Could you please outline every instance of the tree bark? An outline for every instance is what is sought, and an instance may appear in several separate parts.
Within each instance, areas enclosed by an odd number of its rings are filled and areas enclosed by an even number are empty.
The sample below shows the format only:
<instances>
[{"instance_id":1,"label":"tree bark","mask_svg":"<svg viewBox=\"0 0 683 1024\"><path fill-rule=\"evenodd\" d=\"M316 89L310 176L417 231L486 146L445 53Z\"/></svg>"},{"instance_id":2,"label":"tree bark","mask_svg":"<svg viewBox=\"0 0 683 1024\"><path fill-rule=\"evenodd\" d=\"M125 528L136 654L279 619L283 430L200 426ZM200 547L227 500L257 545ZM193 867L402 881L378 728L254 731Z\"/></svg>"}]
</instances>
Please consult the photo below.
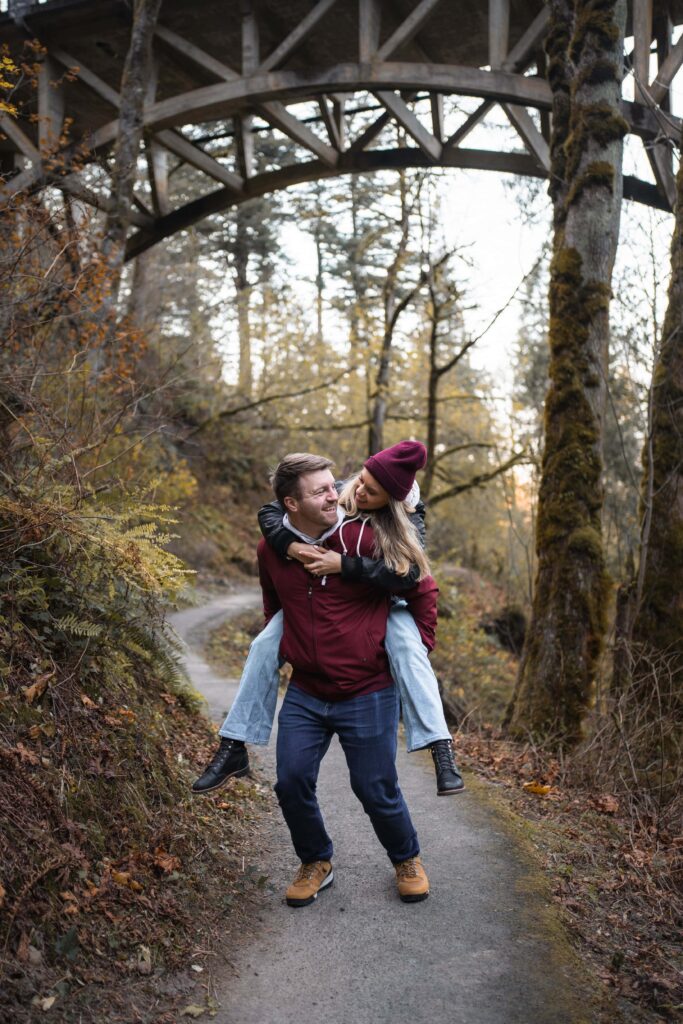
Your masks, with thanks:
<instances>
[{"instance_id":1,"label":"tree bark","mask_svg":"<svg viewBox=\"0 0 683 1024\"><path fill-rule=\"evenodd\" d=\"M253 389L253 376L251 342L251 330L249 308L251 293L251 287L248 277L249 247L243 208L238 206L236 217L236 233L233 253L238 323L239 351L238 390L241 395L248 399L252 397Z\"/></svg>"},{"instance_id":2,"label":"tree bark","mask_svg":"<svg viewBox=\"0 0 683 1024\"><path fill-rule=\"evenodd\" d=\"M390 377L393 349L393 336L397 321L402 311L406 308L407 302L398 298L398 282L399 274L405 259L409 237L409 211L405 175L399 174L399 182L401 209L401 238L394 258L388 270L383 293L383 306L384 316L382 341L379 354L372 401L368 439L368 454L374 454L384 448L384 428L388 405ZM421 187L418 183L418 195Z\"/></svg>"},{"instance_id":3,"label":"tree bark","mask_svg":"<svg viewBox=\"0 0 683 1024\"><path fill-rule=\"evenodd\" d=\"M680 714L683 709L683 162L678 169L675 221L671 247L671 275L661 341L654 365L650 399L650 427L643 450L643 477L640 508L641 536L638 573L631 583L620 589L617 655L615 659L614 684L619 690L632 680L637 693L652 684L652 668L669 675L673 683L672 692L653 702L651 694L640 692L642 706ZM623 644L631 648L631 657L624 657Z\"/></svg>"},{"instance_id":4,"label":"tree bark","mask_svg":"<svg viewBox=\"0 0 683 1024\"><path fill-rule=\"evenodd\" d=\"M122 75L120 92L119 129L114 154L114 164L112 176L112 195L113 207L107 218L100 251L108 263L111 275L111 295L115 301L125 254L125 247L137 170L137 163L143 132L143 110L147 88L152 69L152 42L162 0L135 0L131 37Z\"/></svg>"},{"instance_id":5,"label":"tree bark","mask_svg":"<svg viewBox=\"0 0 683 1024\"><path fill-rule=\"evenodd\" d=\"M539 499L536 545L538 561L532 616L515 694L505 720L513 736L532 734L562 743L574 743L580 736L582 718L589 703L596 665L604 638L609 583L604 560L601 527L602 500L602 454L612 270L617 247L622 186L622 151L627 125L619 113L626 0L606 0L598 5L590 0L553 0L547 48L554 105L551 187L555 207L554 246L550 285L550 382L545 411L545 443Z\"/></svg>"}]
</instances>

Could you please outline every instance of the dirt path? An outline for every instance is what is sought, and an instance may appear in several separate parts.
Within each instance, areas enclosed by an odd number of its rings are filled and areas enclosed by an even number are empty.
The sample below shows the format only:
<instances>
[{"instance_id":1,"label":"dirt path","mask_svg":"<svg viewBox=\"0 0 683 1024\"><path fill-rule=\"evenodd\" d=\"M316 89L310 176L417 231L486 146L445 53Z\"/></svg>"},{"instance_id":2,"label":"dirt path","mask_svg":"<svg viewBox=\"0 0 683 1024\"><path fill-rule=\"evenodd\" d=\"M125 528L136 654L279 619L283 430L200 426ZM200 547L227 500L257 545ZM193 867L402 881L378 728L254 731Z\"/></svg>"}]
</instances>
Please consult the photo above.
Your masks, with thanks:
<instances>
[{"instance_id":1,"label":"dirt path","mask_svg":"<svg viewBox=\"0 0 683 1024\"><path fill-rule=\"evenodd\" d=\"M391 867L350 787L343 754L335 739L323 763L319 787L320 800L335 847L335 884L311 906L293 911L284 904L283 892L298 867L285 825L276 811L266 823L258 867L268 877L258 918L263 923L238 946L225 950L226 966L218 972L217 996L221 1005L215 1024L415 1024L442 1019L450 1024L579 1024L603 1019L540 883L538 870L507 816L483 786L468 778L468 792L455 798L436 798L431 759L426 753L407 755L401 738L398 766L401 784L417 829L431 885L430 899L417 905L398 901ZM206 633L222 620L259 603L258 591L246 589L174 615L172 622L189 645L188 667L196 687L206 695L212 716L218 722L234 696L237 681L220 679L202 659L199 647ZM251 748L252 757L263 780L274 781L274 742L267 748Z\"/></svg>"}]
</instances>

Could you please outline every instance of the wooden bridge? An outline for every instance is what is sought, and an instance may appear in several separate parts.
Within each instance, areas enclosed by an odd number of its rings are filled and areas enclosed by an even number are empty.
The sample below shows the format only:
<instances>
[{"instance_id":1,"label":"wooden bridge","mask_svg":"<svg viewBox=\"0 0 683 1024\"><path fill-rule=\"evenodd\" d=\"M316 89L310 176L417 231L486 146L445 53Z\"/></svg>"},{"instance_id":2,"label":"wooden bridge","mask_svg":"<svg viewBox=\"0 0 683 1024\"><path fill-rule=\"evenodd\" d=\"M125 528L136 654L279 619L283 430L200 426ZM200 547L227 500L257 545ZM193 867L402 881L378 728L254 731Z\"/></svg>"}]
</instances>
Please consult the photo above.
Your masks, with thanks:
<instances>
[{"instance_id":1,"label":"wooden bridge","mask_svg":"<svg viewBox=\"0 0 683 1024\"><path fill-rule=\"evenodd\" d=\"M428 166L480 169L541 177L548 175L551 95L546 77L543 45L549 10L540 0L228 0L164 0L155 42L155 72L145 107L145 174L136 191L129 257L211 214L293 184L346 173ZM18 192L50 186L101 209L108 209L108 154L117 135L118 90L129 37L132 4L119 0L6 0L0 19L0 41L16 55L28 40L40 41L42 62L37 90L24 96L21 118L0 117L1 202L7 205ZM631 132L643 144L655 182L625 176L624 196L663 209L671 209L675 196L673 157L681 137L681 121L671 111L671 85L683 62L683 37L674 43L676 24L683 22L683 0L633 0L629 4L627 72L633 76L634 98L622 104ZM474 149L464 143L495 106L503 111L519 142L499 149ZM69 125L69 140L62 137L65 118Z\"/></svg>"}]
</instances>

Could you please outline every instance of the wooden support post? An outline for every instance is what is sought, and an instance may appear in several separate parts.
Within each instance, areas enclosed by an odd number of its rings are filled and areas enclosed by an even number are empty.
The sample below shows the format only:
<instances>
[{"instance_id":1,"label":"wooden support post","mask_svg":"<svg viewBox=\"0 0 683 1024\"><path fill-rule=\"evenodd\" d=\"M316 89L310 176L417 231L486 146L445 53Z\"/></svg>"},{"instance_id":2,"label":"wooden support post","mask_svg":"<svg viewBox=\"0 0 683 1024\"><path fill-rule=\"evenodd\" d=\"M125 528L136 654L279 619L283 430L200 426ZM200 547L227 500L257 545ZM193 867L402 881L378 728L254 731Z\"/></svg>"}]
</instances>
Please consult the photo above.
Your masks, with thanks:
<instances>
[{"instance_id":1,"label":"wooden support post","mask_svg":"<svg viewBox=\"0 0 683 1024\"><path fill-rule=\"evenodd\" d=\"M492 70L501 68L507 56L508 50L510 7L510 0L489 0L489 63Z\"/></svg>"},{"instance_id":2,"label":"wooden support post","mask_svg":"<svg viewBox=\"0 0 683 1024\"><path fill-rule=\"evenodd\" d=\"M443 95L440 93L431 93L430 98L433 132L434 136L442 144L444 140L444 116Z\"/></svg>"},{"instance_id":3,"label":"wooden support post","mask_svg":"<svg viewBox=\"0 0 683 1024\"><path fill-rule=\"evenodd\" d=\"M390 91L379 91L374 94L398 122L417 143L422 150L433 162L437 162L441 155L442 147L441 142L427 131L411 109L407 105L401 97Z\"/></svg>"},{"instance_id":4,"label":"wooden support post","mask_svg":"<svg viewBox=\"0 0 683 1024\"><path fill-rule=\"evenodd\" d=\"M39 119L38 128L39 146L41 153L46 154L52 152L58 148L64 124L64 99L63 86L59 79L61 70L50 57L46 56L41 64L38 76L38 115Z\"/></svg>"},{"instance_id":5,"label":"wooden support post","mask_svg":"<svg viewBox=\"0 0 683 1024\"><path fill-rule=\"evenodd\" d=\"M258 69L260 61L259 32L253 0L241 0L242 51L242 75L247 76L253 73Z\"/></svg>"},{"instance_id":6,"label":"wooden support post","mask_svg":"<svg viewBox=\"0 0 683 1024\"><path fill-rule=\"evenodd\" d=\"M165 216L170 210L168 191L168 171L167 150L159 145L152 139L147 139L145 145L154 213L158 216Z\"/></svg>"},{"instance_id":7,"label":"wooden support post","mask_svg":"<svg viewBox=\"0 0 683 1024\"><path fill-rule=\"evenodd\" d=\"M657 75L653 81L650 90L651 99L660 104L668 94L672 80L683 65L683 35L671 48L668 54L659 67Z\"/></svg>"},{"instance_id":8,"label":"wooden support post","mask_svg":"<svg viewBox=\"0 0 683 1024\"><path fill-rule=\"evenodd\" d=\"M31 161L35 167L39 167L41 163L41 154L39 150L31 140L19 126L16 120L4 114L0 114L0 131L16 146L17 150Z\"/></svg>"},{"instance_id":9,"label":"wooden support post","mask_svg":"<svg viewBox=\"0 0 683 1024\"><path fill-rule=\"evenodd\" d=\"M670 209L674 209L677 193L675 176L673 168L672 149L668 143L664 142L656 144L646 150L659 190L668 202Z\"/></svg>"},{"instance_id":10,"label":"wooden support post","mask_svg":"<svg viewBox=\"0 0 683 1024\"><path fill-rule=\"evenodd\" d=\"M163 148L152 138L145 137L145 151L147 160L149 181L154 212L156 216L165 216L170 210L170 206L168 194L168 166L167 151ZM155 100L159 74L159 67L157 59L153 56L146 90L145 105L152 106Z\"/></svg>"},{"instance_id":11,"label":"wooden support post","mask_svg":"<svg viewBox=\"0 0 683 1024\"><path fill-rule=\"evenodd\" d=\"M359 0L359 63L370 63L376 55L378 50L380 34L381 14L379 0Z\"/></svg>"},{"instance_id":12,"label":"wooden support post","mask_svg":"<svg viewBox=\"0 0 683 1024\"><path fill-rule=\"evenodd\" d=\"M317 24L338 0L319 0L315 6L292 31L260 65L259 71L264 72L275 68L282 64L301 43Z\"/></svg>"},{"instance_id":13,"label":"wooden support post","mask_svg":"<svg viewBox=\"0 0 683 1024\"><path fill-rule=\"evenodd\" d=\"M501 104L511 124L515 128L527 149L537 162L540 168L547 174L550 170L550 153L548 144L541 134L528 111L523 107L510 104Z\"/></svg>"},{"instance_id":14,"label":"wooden support post","mask_svg":"<svg viewBox=\"0 0 683 1024\"><path fill-rule=\"evenodd\" d=\"M378 59L387 60L399 49L411 41L441 0L420 0L417 6L386 41L377 52Z\"/></svg>"},{"instance_id":15,"label":"wooden support post","mask_svg":"<svg viewBox=\"0 0 683 1024\"><path fill-rule=\"evenodd\" d=\"M650 51L652 36L652 0L633 0L633 25L634 37L633 68L635 80L635 88L634 97L637 102L645 102L647 98L647 92L650 81Z\"/></svg>"},{"instance_id":16,"label":"wooden support post","mask_svg":"<svg viewBox=\"0 0 683 1024\"><path fill-rule=\"evenodd\" d=\"M252 128L253 124L253 119L250 115L234 117L233 121L237 148L237 160L240 171L245 181L254 175L254 137Z\"/></svg>"},{"instance_id":17,"label":"wooden support post","mask_svg":"<svg viewBox=\"0 0 683 1024\"><path fill-rule=\"evenodd\" d=\"M177 156L187 164L196 168L237 193L241 192L243 185L243 180L237 175L221 164L199 147L191 142L177 130L167 129L156 133L154 137L156 142Z\"/></svg>"},{"instance_id":18,"label":"wooden support post","mask_svg":"<svg viewBox=\"0 0 683 1024\"><path fill-rule=\"evenodd\" d=\"M341 152L342 147L338 127L337 121L330 107L326 96L319 96L318 102L323 122L324 122L330 141L334 148Z\"/></svg>"},{"instance_id":19,"label":"wooden support post","mask_svg":"<svg viewBox=\"0 0 683 1024\"><path fill-rule=\"evenodd\" d=\"M344 114L345 110L346 98L342 96L332 98L333 117L336 123L340 146L341 151L345 148L346 140L346 127Z\"/></svg>"},{"instance_id":20,"label":"wooden support post","mask_svg":"<svg viewBox=\"0 0 683 1024\"><path fill-rule=\"evenodd\" d=\"M673 24L671 19L667 13L655 19L654 24L654 35L656 43L658 78L659 72L665 63L671 52L671 43L673 28ZM667 112L671 110L670 96L668 92L660 101L661 108Z\"/></svg>"}]
</instances>

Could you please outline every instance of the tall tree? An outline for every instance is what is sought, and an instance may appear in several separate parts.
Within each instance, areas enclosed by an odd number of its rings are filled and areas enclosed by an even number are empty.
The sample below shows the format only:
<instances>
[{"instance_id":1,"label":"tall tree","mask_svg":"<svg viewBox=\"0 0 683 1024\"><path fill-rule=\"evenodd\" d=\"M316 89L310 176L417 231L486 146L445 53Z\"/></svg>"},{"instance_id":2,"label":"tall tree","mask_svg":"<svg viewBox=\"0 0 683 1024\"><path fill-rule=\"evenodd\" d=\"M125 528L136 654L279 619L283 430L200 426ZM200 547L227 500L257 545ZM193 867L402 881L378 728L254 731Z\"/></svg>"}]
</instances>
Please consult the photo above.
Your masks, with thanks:
<instances>
[{"instance_id":1,"label":"tall tree","mask_svg":"<svg viewBox=\"0 0 683 1024\"><path fill-rule=\"evenodd\" d=\"M666 704L669 711L683 712L683 299L683 162L678 169L675 223L671 246L671 271L667 308L662 329L661 343L655 359L650 397L649 426L643 451L643 475L640 510L641 534L638 571L634 579L619 594L619 639L634 644L635 659L630 661L618 657L615 661L615 682L620 689L628 682L626 672L630 669L637 692L651 685L652 677L649 667L654 656L662 668L665 661L674 681L673 708L661 694L661 703L651 701L648 694L641 693L642 703L649 707Z\"/></svg>"},{"instance_id":2,"label":"tall tree","mask_svg":"<svg viewBox=\"0 0 683 1024\"><path fill-rule=\"evenodd\" d=\"M135 0L129 47L124 65L120 91L119 128L115 149L112 176L112 208L107 217L101 248L113 276L112 293L116 295L125 253L126 237L129 225L140 145L143 133L143 109L152 69L152 43L162 0Z\"/></svg>"},{"instance_id":3,"label":"tall tree","mask_svg":"<svg viewBox=\"0 0 683 1024\"><path fill-rule=\"evenodd\" d=\"M609 582L604 561L601 527L602 493L602 443L606 386L611 276L617 246L622 188L622 150L627 126L620 113L626 0L552 0L549 33L546 44L549 62L548 75L553 95L553 136L551 148L551 193L554 203L554 245L550 284L550 385L545 408L545 438L536 541L538 563L532 617L515 693L506 717L511 733L550 736L563 743L578 739L582 718L590 697L596 662L603 641Z\"/></svg>"}]
</instances>

